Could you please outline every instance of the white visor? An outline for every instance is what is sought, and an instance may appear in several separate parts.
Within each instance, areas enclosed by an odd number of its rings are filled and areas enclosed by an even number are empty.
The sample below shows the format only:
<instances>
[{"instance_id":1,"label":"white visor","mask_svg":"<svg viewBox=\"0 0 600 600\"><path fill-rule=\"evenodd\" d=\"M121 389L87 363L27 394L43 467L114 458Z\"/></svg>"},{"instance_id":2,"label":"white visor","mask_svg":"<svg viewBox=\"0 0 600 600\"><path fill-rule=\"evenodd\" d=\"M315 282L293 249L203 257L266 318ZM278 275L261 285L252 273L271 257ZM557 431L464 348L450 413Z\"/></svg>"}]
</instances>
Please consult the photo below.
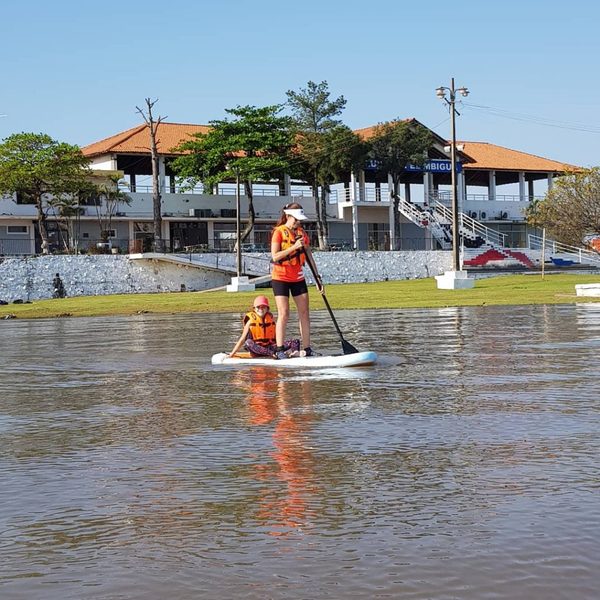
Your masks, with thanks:
<instances>
[{"instance_id":1,"label":"white visor","mask_svg":"<svg viewBox=\"0 0 600 600\"><path fill-rule=\"evenodd\" d=\"M289 216L291 216L300 221L307 220L307 218L305 214L303 209L284 209L284 213Z\"/></svg>"}]
</instances>

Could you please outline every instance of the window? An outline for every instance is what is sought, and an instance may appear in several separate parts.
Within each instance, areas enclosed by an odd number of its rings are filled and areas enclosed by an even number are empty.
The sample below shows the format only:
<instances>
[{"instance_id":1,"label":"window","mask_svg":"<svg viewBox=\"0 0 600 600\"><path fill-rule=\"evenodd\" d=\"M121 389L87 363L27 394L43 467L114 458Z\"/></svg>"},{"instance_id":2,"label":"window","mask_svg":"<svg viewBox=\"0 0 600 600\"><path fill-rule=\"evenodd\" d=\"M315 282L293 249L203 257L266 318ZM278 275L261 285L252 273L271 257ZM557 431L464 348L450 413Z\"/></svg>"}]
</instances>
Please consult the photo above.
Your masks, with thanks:
<instances>
[{"instance_id":1,"label":"window","mask_svg":"<svg viewBox=\"0 0 600 600\"><path fill-rule=\"evenodd\" d=\"M10 234L28 234L29 229L28 226L24 225L8 225L7 228L7 233Z\"/></svg>"},{"instance_id":2,"label":"window","mask_svg":"<svg viewBox=\"0 0 600 600\"><path fill-rule=\"evenodd\" d=\"M236 240L236 227L235 223L214 223L214 247L217 249L227 251L233 251Z\"/></svg>"},{"instance_id":3,"label":"window","mask_svg":"<svg viewBox=\"0 0 600 600\"><path fill-rule=\"evenodd\" d=\"M270 251L270 242L274 224L272 223L262 223L260 224L255 224L254 229L254 243L255 249L251 251Z\"/></svg>"},{"instance_id":4,"label":"window","mask_svg":"<svg viewBox=\"0 0 600 600\"><path fill-rule=\"evenodd\" d=\"M382 223L368 223L368 250L389 250L390 241L389 238L389 225Z\"/></svg>"}]
</instances>

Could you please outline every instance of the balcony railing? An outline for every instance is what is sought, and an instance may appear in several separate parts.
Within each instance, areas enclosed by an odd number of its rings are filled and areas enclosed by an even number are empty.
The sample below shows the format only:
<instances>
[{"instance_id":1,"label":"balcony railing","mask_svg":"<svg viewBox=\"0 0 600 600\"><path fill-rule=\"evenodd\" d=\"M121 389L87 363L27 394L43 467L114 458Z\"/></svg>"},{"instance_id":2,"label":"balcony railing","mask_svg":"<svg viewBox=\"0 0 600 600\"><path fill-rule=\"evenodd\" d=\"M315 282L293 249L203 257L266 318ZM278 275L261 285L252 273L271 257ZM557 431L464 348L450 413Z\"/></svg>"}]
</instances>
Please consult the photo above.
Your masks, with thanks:
<instances>
[{"instance_id":1,"label":"balcony railing","mask_svg":"<svg viewBox=\"0 0 600 600\"><path fill-rule=\"evenodd\" d=\"M354 202L389 202L390 197L388 189L366 187L363 191L362 196L358 188L356 188ZM333 204L351 201L351 188L345 188L337 190L335 189L330 192L329 203Z\"/></svg>"},{"instance_id":2,"label":"balcony railing","mask_svg":"<svg viewBox=\"0 0 600 600\"><path fill-rule=\"evenodd\" d=\"M477 201L483 201L487 202L491 201L508 202L529 202L536 200L542 199L545 197L540 195L522 197L519 195L496 194L495 196L491 196L488 194L466 194L464 198L466 202ZM437 191L429 194L430 201L438 201L449 206L452 199L451 191Z\"/></svg>"},{"instance_id":3,"label":"balcony railing","mask_svg":"<svg viewBox=\"0 0 600 600\"><path fill-rule=\"evenodd\" d=\"M172 186L166 185L160 189L160 194L180 194L201 195L207 193L202 185L189 188L179 185ZM130 186L126 184L120 184L119 189L129 193L138 193L153 194L153 185L140 185ZM259 186L253 186L253 194L256 196L281 196L280 190L272 186L267 187ZM218 195L225 196L236 196L236 186L233 184L220 184L218 190ZM290 196L297 197L312 197L312 191L303 188L291 186ZM240 195L245 195L244 187L240 185Z\"/></svg>"}]
</instances>

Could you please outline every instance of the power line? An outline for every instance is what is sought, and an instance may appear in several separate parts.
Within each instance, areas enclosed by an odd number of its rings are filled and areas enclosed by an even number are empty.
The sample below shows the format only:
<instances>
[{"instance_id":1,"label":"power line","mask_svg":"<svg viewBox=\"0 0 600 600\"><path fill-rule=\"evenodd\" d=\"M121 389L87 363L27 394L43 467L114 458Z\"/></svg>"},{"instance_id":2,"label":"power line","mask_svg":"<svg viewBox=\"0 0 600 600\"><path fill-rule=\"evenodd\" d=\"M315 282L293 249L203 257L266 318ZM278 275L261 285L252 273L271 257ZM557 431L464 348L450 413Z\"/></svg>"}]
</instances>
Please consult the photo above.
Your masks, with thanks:
<instances>
[{"instance_id":1,"label":"power line","mask_svg":"<svg viewBox=\"0 0 600 600\"><path fill-rule=\"evenodd\" d=\"M557 120L529 114L513 112L499 108L463 102L464 107L477 110L484 113L499 117L517 121L531 123L539 125L563 129L600 134L600 127L592 126L581 123Z\"/></svg>"}]
</instances>

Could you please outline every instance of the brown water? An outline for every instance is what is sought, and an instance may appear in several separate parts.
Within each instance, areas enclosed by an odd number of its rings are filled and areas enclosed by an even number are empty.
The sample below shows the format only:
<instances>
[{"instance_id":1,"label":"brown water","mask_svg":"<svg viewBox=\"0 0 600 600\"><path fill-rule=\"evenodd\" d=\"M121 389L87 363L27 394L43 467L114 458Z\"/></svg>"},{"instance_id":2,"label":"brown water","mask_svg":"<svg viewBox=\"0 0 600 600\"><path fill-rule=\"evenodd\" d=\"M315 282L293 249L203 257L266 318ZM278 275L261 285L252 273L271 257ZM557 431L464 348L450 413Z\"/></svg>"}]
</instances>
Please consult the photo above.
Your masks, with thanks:
<instances>
[{"instance_id":1,"label":"brown water","mask_svg":"<svg viewBox=\"0 0 600 600\"><path fill-rule=\"evenodd\" d=\"M337 316L347 339L360 348L379 351L382 362L373 368L295 372L257 367L240 370L210 366L210 355L233 346L240 322L233 314L0 322L0 595L1 599L248 598L582 599L599 597L600 505L600 377L597 366L600 343L600 305L573 306L342 312ZM339 345L326 313L315 313L316 347L337 349Z\"/></svg>"}]
</instances>

